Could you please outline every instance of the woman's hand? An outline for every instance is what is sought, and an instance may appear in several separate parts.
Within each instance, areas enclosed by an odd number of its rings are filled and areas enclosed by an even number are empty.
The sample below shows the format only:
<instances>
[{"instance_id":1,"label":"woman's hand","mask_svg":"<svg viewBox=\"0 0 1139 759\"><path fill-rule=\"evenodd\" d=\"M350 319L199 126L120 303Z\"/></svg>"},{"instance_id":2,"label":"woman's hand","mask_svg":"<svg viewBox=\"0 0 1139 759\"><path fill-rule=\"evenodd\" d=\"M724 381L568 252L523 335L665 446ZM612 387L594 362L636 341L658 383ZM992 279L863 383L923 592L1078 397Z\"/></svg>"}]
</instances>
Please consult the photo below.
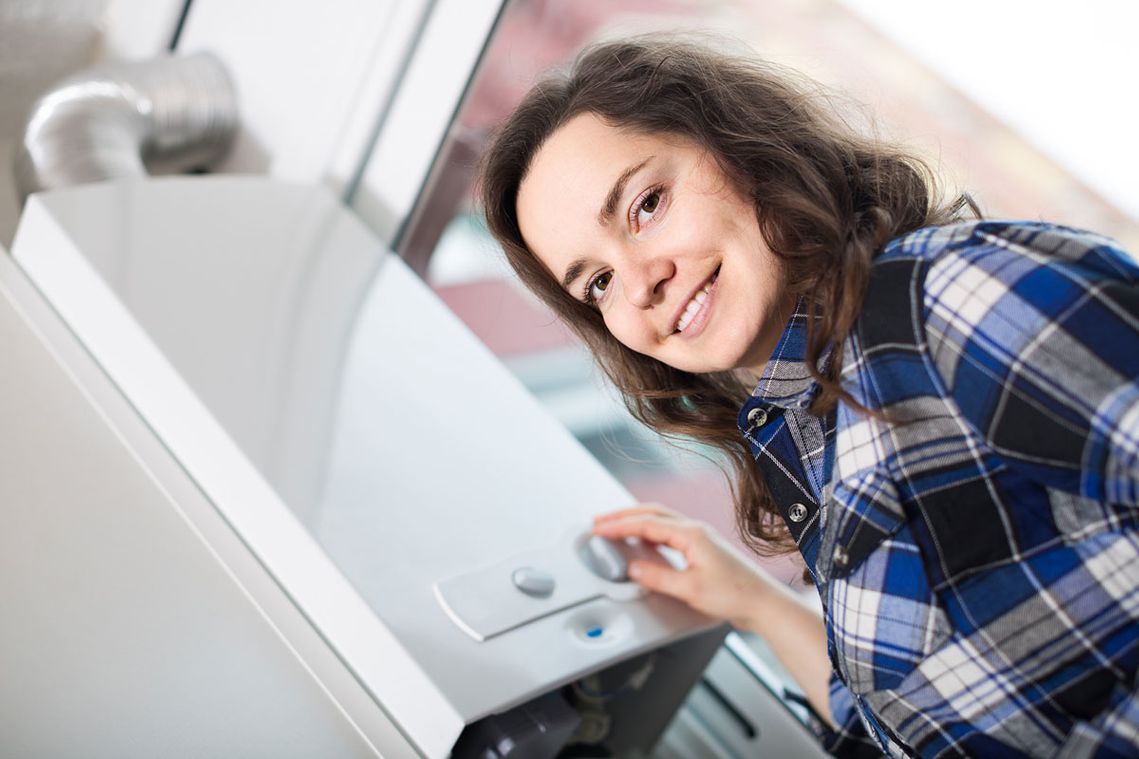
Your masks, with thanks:
<instances>
[{"instance_id":1,"label":"woman's hand","mask_svg":"<svg viewBox=\"0 0 1139 759\"><path fill-rule=\"evenodd\" d=\"M663 562L636 560L629 564L630 578L644 587L676 598L708 616L723 619L740 628L756 630L759 614L776 581L751 562L710 526L654 504L647 504L602 515L594 519L594 533L612 539L636 537L645 542L665 545L680 552L687 562L687 570L678 570Z\"/></svg>"},{"instance_id":2,"label":"woman's hand","mask_svg":"<svg viewBox=\"0 0 1139 759\"><path fill-rule=\"evenodd\" d=\"M631 561L629 567L630 577L644 587L677 598L699 611L760 635L803 689L816 711L829 721L828 686L831 670L827 654L825 629L819 612L800 595L792 591L751 562L709 526L659 506L650 504L626 509L596 517L593 532L610 539L636 537L644 541L668 546L680 552L687 561L687 569L678 570L661 561Z\"/></svg>"}]
</instances>

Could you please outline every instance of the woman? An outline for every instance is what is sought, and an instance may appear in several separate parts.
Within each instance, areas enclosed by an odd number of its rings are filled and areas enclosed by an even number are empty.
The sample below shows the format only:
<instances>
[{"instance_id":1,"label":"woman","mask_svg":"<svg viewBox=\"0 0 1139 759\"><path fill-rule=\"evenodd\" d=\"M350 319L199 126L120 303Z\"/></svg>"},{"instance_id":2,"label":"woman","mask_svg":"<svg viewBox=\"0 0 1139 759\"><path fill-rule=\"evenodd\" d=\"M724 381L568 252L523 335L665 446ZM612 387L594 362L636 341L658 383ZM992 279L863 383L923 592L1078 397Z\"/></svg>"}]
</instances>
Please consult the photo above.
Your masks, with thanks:
<instances>
[{"instance_id":1,"label":"woman","mask_svg":"<svg viewBox=\"0 0 1139 759\"><path fill-rule=\"evenodd\" d=\"M636 581L763 636L831 724L826 746L837 754L998 755L1135 755L1139 750L1139 708L1134 681L1139 663L1139 538L1139 268L1108 239L1047 224L958 220L966 202L940 203L923 163L853 133L827 111L825 101L763 63L726 57L689 44L642 38L587 49L568 74L538 84L500 130L483 163L482 197L489 225L520 277L582 337L635 416L664 434L692 436L719 448L731 464L741 534L765 554L799 549L823 601L822 618L702 526L656 505L628 509L597 519L597 534L670 544L688 558L685 571L641 561L631 567Z\"/></svg>"}]
</instances>

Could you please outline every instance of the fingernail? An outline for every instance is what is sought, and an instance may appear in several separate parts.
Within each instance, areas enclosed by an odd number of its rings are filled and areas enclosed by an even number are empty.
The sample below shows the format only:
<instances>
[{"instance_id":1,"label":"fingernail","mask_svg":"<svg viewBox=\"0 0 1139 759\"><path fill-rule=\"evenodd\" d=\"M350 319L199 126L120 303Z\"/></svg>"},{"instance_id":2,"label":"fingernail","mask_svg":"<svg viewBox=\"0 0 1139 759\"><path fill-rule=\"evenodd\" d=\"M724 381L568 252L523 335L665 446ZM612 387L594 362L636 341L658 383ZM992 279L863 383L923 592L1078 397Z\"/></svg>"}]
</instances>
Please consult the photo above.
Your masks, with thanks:
<instances>
[{"instance_id":1,"label":"fingernail","mask_svg":"<svg viewBox=\"0 0 1139 759\"><path fill-rule=\"evenodd\" d=\"M635 564L631 564L628 569L628 574L630 578L635 579L639 578L641 576L642 572L641 568Z\"/></svg>"}]
</instances>

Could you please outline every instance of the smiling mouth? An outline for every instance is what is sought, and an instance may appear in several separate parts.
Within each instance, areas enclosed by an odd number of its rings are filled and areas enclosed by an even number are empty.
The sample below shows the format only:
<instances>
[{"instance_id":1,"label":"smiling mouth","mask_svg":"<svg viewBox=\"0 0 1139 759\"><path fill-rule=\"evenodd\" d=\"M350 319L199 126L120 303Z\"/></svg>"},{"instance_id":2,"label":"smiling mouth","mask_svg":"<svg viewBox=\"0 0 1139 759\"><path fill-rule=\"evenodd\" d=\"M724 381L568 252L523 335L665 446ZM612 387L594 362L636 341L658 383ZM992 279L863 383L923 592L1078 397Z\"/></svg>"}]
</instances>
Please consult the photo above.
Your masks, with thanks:
<instances>
[{"instance_id":1,"label":"smiling mouth","mask_svg":"<svg viewBox=\"0 0 1139 759\"><path fill-rule=\"evenodd\" d=\"M675 326L675 333L683 332L691 323L703 306L711 289L717 280L719 273L719 268L717 268L708 281L692 298L686 306Z\"/></svg>"}]
</instances>

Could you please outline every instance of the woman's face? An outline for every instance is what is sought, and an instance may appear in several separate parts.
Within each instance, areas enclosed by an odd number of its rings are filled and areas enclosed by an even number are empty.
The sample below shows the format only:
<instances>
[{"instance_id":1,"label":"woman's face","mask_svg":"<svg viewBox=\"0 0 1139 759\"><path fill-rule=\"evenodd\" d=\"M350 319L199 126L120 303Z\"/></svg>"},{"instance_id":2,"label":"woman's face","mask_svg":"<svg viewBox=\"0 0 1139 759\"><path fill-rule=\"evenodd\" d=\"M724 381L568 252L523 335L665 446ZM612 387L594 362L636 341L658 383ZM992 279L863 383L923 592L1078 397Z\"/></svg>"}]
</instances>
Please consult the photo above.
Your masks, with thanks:
<instances>
[{"instance_id":1,"label":"woman's face","mask_svg":"<svg viewBox=\"0 0 1139 759\"><path fill-rule=\"evenodd\" d=\"M597 307L612 335L627 347L681 370L700 373L744 368L759 372L770 356L794 305L785 293L783 267L764 242L752 203L739 193L711 156L694 143L674 136L639 134L611 126L589 113L576 116L552 134L536 154L518 193L517 212L523 240L571 296Z\"/></svg>"}]
</instances>

